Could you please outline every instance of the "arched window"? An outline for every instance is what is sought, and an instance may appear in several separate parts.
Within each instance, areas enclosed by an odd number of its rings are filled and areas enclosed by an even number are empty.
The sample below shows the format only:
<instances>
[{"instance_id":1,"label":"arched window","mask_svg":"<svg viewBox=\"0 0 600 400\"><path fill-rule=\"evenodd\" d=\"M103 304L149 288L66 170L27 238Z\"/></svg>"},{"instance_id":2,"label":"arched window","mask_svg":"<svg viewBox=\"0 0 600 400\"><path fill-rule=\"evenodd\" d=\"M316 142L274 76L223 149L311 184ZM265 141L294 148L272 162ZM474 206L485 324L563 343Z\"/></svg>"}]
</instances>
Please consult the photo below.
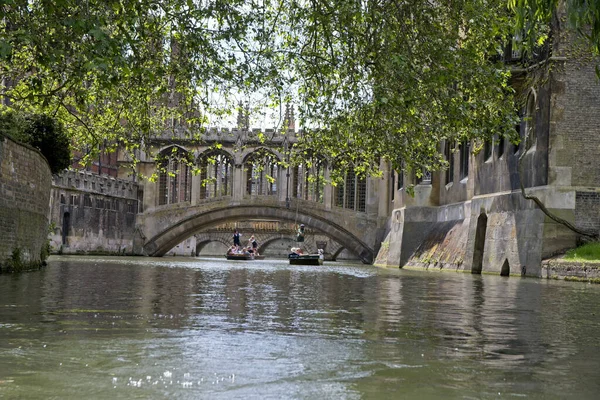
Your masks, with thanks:
<instances>
[{"instance_id":1,"label":"arched window","mask_svg":"<svg viewBox=\"0 0 600 400\"><path fill-rule=\"evenodd\" d=\"M469 169L470 142L470 141L466 140L459 144L460 168L460 176L461 180L468 177Z\"/></svg>"},{"instance_id":2,"label":"arched window","mask_svg":"<svg viewBox=\"0 0 600 400\"><path fill-rule=\"evenodd\" d=\"M505 147L505 137L502 135L501 134L498 138L498 157L499 159L503 156Z\"/></svg>"},{"instance_id":3,"label":"arched window","mask_svg":"<svg viewBox=\"0 0 600 400\"><path fill-rule=\"evenodd\" d=\"M233 161L231 156L224 152L218 151L210 151L201 155L198 160L198 166L200 170L200 178L201 182L199 190L199 198L201 199L225 196L229 196L232 194L233 178Z\"/></svg>"},{"instance_id":4,"label":"arched window","mask_svg":"<svg viewBox=\"0 0 600 400\"><path fill-rule=\"evenodd\" d=\"M157 161L159 170L158 189L158 193L159 197L158 202L159 205L172 204L182 202L189 201L191 196L191 182L190 153L179 147L173 146L160 152L157 157Z\"/></svg>"},{"instance_id":5,"label":"arched window","mask_svg":"<svg viewBox=\"0 0 600 400\"><path fill-rule=\"evenodd\" d=\"M292 193L294 197L321 203L323 202L323 195L325 183L324 174L326 164L324 160L317 157L314 157L299 165L293 168L292 179Z\"/></svg>"},{"instance_id":6,"label":"arched window","mask_svg":"<svg viewBox=\"0 0 600 400\"><path fill-rule=\"evenodd\" d=\"M345 173L343 183L337 185L335 195L335 205L341 207L361 212L366 212L366 178L357 176L352 168Z\"/></svg>"},{"instance_id":7,"label":"arched window","mask_svg":"<svg viewBox=\"0 0 600 400\"><path fill-rule=\"evenodd\" d=\"M536 97L535 93L533 90L528 94L525 112L524 127L524 136L526 143L526 150L528 150L536 145L535 124L535 119Z\"/></svg>"},{"instance_id":8,"label":"arched window","mask_svg":"<svg viewBox=\"0 0 600 400\"><path fill-rule=\"evenodd\" d=\"M446 184L452 183L454 179L454 154L453 150L455 146L455 143L450 141L451 140L446 140L445 145L445 157L448 163L448 167L445 172L445 178Z\"/></svg>"},{"instance_id":9,"label":"arched window","mask_svg":"<svg viewBox=\"0 0 600 400\"><path fill-rule=\"evenodd\" d=\"M277 195L277 178L280 166L278 158L272 153L264 148L249 155L244 163L246 182L246 193L250 195Z\"/></svg>"},{"instance_id":10,"label":"arched window","mask_svg":"<svg viewBox=\"0 0 600 400\"><path fill-rule=\"evenodd\" d=\"M484 153L483 160L484 162L490 160L492 156L493 148L493 139L486 139L484 143Z\"/></svg>"}]
</instances>

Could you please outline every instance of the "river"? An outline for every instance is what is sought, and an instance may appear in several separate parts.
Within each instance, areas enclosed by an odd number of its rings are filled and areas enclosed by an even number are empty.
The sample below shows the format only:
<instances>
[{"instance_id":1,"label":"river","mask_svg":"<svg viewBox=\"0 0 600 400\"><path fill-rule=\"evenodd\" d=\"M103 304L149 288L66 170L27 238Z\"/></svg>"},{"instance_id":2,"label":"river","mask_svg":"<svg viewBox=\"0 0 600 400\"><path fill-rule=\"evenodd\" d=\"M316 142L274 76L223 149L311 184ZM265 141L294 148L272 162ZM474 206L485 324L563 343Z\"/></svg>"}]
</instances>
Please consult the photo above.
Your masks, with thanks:
<instances>
[{"instance_id":1,"label":"river","mask_svg":"<svg viewBox=\"0 0 600 400\"><path fill-rule=\"evenodd\" d=\"M494 276L473 276L468 274L415 272L332 262L322 266L289 266L285 260L239 262L220 259L172 258L52 257L45 270L17 275L0 275L0 399L392 399L482 398L577 399L600 399L600 285Z\"/></svg>"}]
</instances>

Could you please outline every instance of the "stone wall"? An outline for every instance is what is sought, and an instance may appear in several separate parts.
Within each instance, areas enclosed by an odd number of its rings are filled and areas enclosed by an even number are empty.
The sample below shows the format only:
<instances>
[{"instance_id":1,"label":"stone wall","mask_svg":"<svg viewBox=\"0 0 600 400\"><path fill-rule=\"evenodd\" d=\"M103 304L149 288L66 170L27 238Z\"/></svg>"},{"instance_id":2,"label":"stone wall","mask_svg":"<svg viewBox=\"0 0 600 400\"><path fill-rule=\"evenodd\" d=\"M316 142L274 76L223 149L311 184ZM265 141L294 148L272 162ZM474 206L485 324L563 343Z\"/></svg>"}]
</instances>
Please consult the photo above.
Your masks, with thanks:
<instances>
[{"instance_id":1,"label":"stone wall","mask_svg":"<svg viewBox=\"0 0 600 400\"><path fill-rule=\"evenodd\" d=\"M55 230L51 233L51 247L54 252L60 252L66 254L80 253L95 254L131 254L133 247L133 242L137 232L135 227L138 208L138 183L82 171L65 171L59 175L55 175L52 180L52 188L50 218Z\"/></svg>"},{"instance_id":2,"label":"stone wall","mask_svg":"<svg viewBox=\"0 0 600 400\"><path fill-rule=\"evenodd\" d=\"M0 266L7 266L6 260L10 258L15 250L20 254L21 261L28 266L40 266L41 252L46 243L48 228L48 202L50 194L51 180L51 173L47 162L40 152L30 147L18 143L6 137L0 140L0 230L1 234L0 247Z\"/></svg>"},{"instance_id":3,"label":"stone wall","mask_svg":"<svg viewBox=\"0 0 600 400\"><path fill-rule=\"evenodd\" d=\"M576 198L575 221L577 227L592 232L600 233L600 189L597 191L576 191Z\"/></svg>"}]
</instances>

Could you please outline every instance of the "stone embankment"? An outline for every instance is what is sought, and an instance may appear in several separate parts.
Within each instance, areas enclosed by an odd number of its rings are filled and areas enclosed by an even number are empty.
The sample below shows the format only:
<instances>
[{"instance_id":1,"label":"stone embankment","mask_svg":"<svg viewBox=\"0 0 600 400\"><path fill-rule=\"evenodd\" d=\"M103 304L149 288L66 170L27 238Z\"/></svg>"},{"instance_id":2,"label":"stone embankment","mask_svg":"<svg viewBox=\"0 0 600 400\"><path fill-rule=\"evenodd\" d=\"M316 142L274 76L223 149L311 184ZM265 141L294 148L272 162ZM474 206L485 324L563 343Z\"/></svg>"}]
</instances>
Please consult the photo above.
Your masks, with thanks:
<instances>
[{"instance_id":1,"label":"stone embankment","mask_svg":"<svg viewBox=\"0 0 600 400\"><path fill-rule=\"evenodd\" d=\"M542 261L542 277L550 279L562 279L572 281L576 281L596 283L600 283L600 261L578 261L568 260L561 258L553 258Z\"/></svg>"},{"instance_id":2,"label":"stone embankment","mask_svg":"<svg viewBox=\"0 0 600 400\"><path fill-rule=\"evenodd\" d=\"M19 143L7 137L2 137L0 143L0 272L6 272L37 268L41 266L47 254L48 214L51 183L51 172L47 161L40 152L33 148Z\"/></svg>"}]
</instances>

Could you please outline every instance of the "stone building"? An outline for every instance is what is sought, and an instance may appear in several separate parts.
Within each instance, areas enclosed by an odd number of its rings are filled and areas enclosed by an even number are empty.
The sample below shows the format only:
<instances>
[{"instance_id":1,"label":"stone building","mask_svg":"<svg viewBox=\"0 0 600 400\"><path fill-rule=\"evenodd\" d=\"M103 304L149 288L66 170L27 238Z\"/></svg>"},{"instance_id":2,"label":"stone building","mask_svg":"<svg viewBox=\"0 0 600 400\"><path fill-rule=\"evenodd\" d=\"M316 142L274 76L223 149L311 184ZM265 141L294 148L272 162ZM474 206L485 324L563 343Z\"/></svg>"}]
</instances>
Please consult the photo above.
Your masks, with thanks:
<instances>
[{"instance_id":1,"label":"stone building","mask_svg":"<svg viewBox=\"0 0 600 400\"><path fill-rule=\"evenodd\" d=\"M82 253L89 254L131 254L136 230L136 216L138 212L138 185L134 182L103 175L97 175L91 172L70 170L53 176L49 218L53 229L50 238L52 251L67 254Z\"/></svg>"},{"instance_id":2,"label":"stone building","mask_svg":"<svg viewBox=\"0 0 600 400\"><path fill-rule=\"evenodd\" d=\"M536 59L522 67L513 64L513 83L525 100L522 111L523 121L516 128L522 140L518 146L500 138L485 144L480 152L472 154L472 143L442 143L441 147L450 165L449 169L440 173L428 174L419 182L409 174L392 172L388 181L389 195L392 210L389 231L377 263L392 266L466 270L476 273L541 276L541 261L576 245L578 235L549 218L530 200L525 200L520 191L520 181L528 194L537 196L552 213L569 221L580 228L596 232L600 229L600 89L595 68L600 61L585 54L584 44L566 30L564 21L558 21L554 27L552 45ZM416 184L414 198L406 194L406 184ZM511 52L506 62L512 63L520 54ZM517 166L522 158L522 172Z\"/></svg>"}]
</instances>

